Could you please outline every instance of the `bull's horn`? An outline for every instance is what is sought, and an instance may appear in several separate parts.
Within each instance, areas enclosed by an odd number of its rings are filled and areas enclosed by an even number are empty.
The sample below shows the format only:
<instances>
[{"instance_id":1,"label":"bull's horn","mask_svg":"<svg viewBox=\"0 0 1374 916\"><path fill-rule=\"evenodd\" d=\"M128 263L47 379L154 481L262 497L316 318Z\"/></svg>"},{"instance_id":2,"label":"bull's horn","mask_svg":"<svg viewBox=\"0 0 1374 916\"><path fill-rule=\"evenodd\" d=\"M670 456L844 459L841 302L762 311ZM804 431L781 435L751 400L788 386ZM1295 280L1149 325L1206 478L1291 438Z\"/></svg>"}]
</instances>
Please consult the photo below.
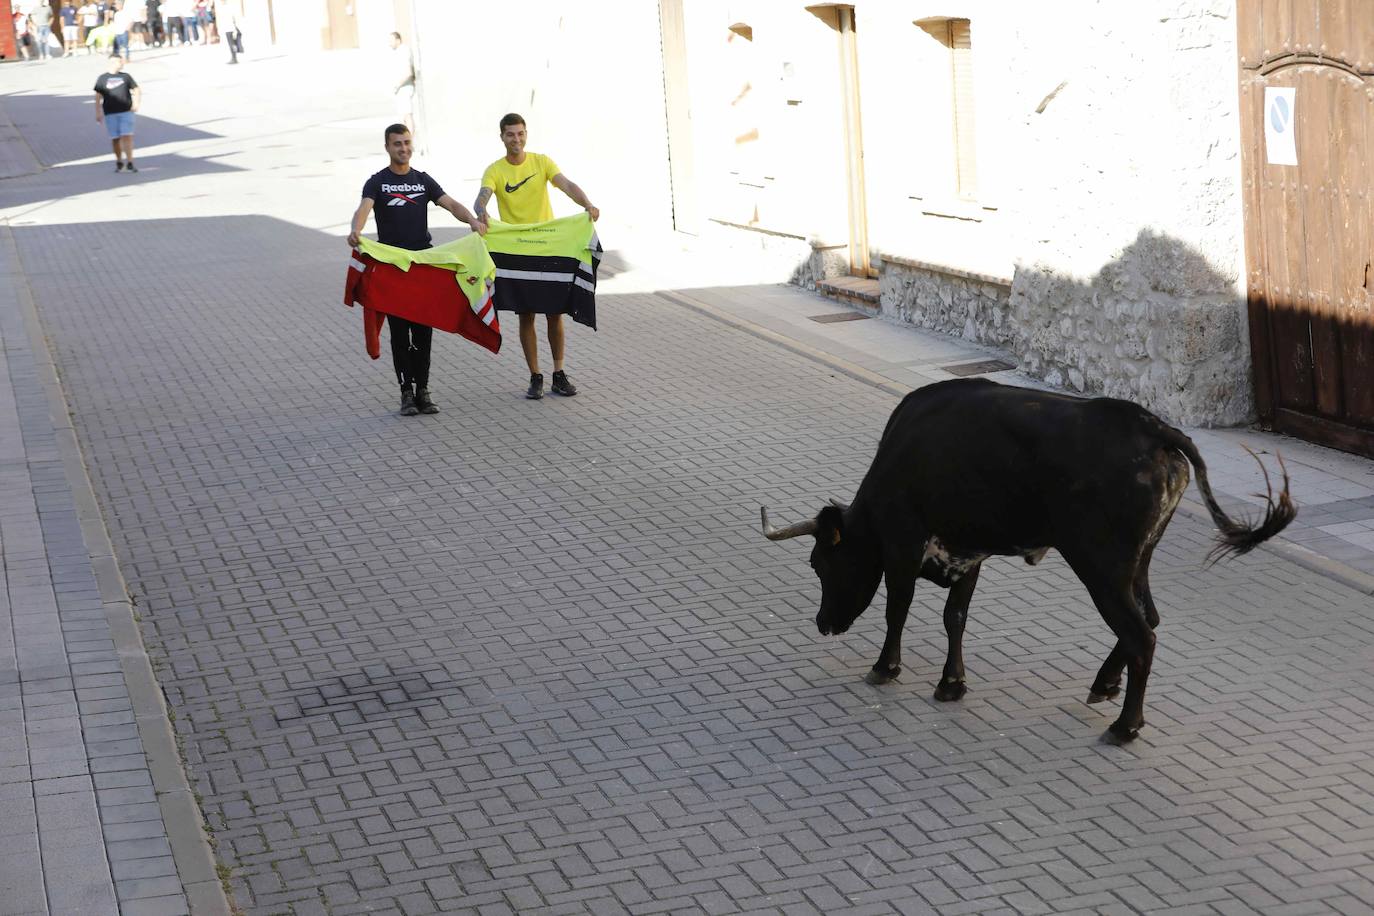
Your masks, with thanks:
<instances>
[{"instance_id":1,"label":"bull's horn","mask_svg":"<svg viewBox=\"0 0 1374 916\"><path fill-rule=\"evenodd\" d=\"M780 540L793 538L805 535L814 535L818 529L818 522L814 519L793 524L783 528L774 528L769 522L766 507L761 507L762 528L764 536L770 540Z\"/></svg>"}]
</instances>

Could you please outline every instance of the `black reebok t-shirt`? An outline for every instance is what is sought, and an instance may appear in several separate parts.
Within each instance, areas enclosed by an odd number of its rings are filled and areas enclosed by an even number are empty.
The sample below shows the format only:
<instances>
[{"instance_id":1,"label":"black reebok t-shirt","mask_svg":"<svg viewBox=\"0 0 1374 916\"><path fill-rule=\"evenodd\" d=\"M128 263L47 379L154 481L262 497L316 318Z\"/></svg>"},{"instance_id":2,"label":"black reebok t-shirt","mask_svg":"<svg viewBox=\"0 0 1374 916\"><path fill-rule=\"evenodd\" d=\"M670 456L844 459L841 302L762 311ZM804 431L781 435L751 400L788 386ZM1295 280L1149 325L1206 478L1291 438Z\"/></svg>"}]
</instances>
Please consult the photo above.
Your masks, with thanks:
<instances>
[{"instance_id":1,"label":"black reebok t-shirt","mask_svg":"<svg viewBox=\"0 0 1374 916\"><path fill-rule=\"evenodd\" d=\"M437 202L445 193L438 183L426 173L412 169L404 175L398 175L388 167L371 176L364 185L362 197L373 200L378 240L385 244L410 250L421 250L430 247L431 238L427 225L427 208L429 201Z\"/></svg>"},{"instance_id":2,"label":"black reebok t-shirt","mask_svg":"<svg viewBox=\"0 0 1374 916\"><path fill-rule=\"evenodd\" d=\"M137 87L136 81L127 73L107 73L102 74L95 83L94 90L102 96L102 105L104 114L113 114L131 111L133 106L132 90Z\"/></svg>"}]
</instances>

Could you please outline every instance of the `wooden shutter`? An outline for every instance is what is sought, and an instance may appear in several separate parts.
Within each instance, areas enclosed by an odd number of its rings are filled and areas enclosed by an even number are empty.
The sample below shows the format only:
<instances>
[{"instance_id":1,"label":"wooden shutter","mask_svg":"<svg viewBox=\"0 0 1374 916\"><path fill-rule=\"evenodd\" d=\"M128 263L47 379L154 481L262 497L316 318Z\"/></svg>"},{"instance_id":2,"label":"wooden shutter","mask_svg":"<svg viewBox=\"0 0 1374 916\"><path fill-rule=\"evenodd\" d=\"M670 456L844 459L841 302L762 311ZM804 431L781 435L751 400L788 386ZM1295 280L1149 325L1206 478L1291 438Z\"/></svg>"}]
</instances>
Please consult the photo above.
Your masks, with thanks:
<instances>
[{"instance_id":1,"label":"wooden shutter","mask_svg":"<svg viewBox=\"0 0 1374 916\"><path fill-rule=\"evenodd\" d=\"M973 66L970 21L965 19L948 20L949 32L948 44L951 52L955 142L956 185L959 197L974 198L977 192L977 179L975 135Z\"/></svg>"}]
</instances>

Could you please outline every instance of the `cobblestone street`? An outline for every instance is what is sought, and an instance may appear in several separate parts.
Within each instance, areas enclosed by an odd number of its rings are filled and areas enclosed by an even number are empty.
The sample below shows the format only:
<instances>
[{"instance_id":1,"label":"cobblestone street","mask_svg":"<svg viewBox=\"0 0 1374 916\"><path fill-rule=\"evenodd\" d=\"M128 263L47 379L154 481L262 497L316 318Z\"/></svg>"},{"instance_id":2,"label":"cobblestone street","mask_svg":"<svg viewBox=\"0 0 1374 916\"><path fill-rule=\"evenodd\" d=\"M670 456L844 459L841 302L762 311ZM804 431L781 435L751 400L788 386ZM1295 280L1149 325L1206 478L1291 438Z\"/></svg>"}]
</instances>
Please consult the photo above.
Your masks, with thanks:
<instances>
[{"instance_id":1,"label":"cobblestone street","mask_svg":"<svg viewBox=\"0 0 1374 916\"><path fill-rule=\"evenodd\" d=\"M0 207L41 318L100 506L235 900L249 914L396 913L1368 912L1374 896L1374 634L1369 596L1265 551L1205 568L1212 531L1180 513L1154 558L1152 581L1162 620L1141 739L1123 749L1098 742L1117 708L1083 703L1111 635L1064 562L989 561L971 608L966 648L970 693L956 704L932 700L945 651L941 590L923 585L908 625L902 679L879 689L861 682L883 640L882 596L845 637L820 638L813 622L820 594L802 542L768 543L758 533L758 506L789 522L854 494L897 396L625 280L612 257L598 302L600 331L571 326L568 367L582 394L530 402L513 318L498 358L451 335L436 335L432 387L442 414L399 418L389 357L367 360L357 313L339 304L348 256L342 236L364 177L381 167L386 100L339 91L356 60L272 58L227 69L196 51L132 61L147 99L139 176L114 175L87 100L93 67L80 58L46 65L64 87L2 98L46 171L0 182ZM416 157L456 199L471 203L477 182ZM449 215L431 210L437 240L453 237ZM530 147L557 154L558 138L533 131ZM609 250L621 244L609 212L601 232Z\"/></svg>"}]
</instances>

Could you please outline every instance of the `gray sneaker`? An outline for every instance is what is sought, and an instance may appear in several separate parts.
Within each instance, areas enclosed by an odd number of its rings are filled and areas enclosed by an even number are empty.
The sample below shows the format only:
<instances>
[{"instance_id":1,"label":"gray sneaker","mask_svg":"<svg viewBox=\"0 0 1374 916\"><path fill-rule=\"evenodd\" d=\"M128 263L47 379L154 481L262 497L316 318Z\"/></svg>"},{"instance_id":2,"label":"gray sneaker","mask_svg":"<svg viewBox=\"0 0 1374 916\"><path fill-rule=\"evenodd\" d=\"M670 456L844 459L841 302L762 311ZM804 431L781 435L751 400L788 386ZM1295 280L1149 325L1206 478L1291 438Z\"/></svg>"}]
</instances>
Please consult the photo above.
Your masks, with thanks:
<instances>
[{"instance_id":1,"label":"gray sneaker","mask_svg":"<svg viewBox=\"0 0 1374 916\"><path fill-rule=\"evenodd\" d=\"M401 416L416 416L419 412L415 395L409 387L402 388L400 412Z\"/></svg>"},{"instance_id":2,"label":"gray sneaker","mask_svg":"<svg viewBox=\"0 0 1374 916\"><path fill-rule=\"evenodd\" d=\"M531 375L528 389L526 395L526 399L542 399L544 391L544 378L542 374L535 373Z\"/></svg>"}]
</instances>

